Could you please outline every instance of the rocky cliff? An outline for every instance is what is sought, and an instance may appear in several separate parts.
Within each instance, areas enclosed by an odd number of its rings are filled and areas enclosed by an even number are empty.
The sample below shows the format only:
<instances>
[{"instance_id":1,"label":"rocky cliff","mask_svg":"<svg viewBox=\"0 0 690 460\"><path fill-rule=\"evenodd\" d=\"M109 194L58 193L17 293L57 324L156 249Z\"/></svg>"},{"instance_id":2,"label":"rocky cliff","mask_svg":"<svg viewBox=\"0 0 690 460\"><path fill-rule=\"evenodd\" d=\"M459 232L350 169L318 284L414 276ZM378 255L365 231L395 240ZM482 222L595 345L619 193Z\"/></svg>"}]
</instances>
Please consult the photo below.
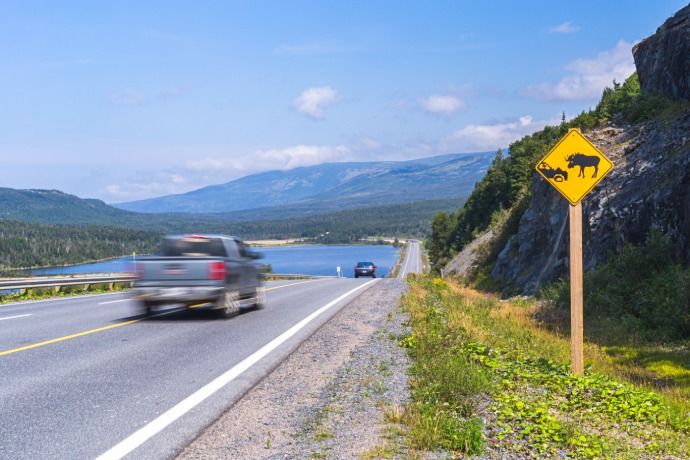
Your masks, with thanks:
<instances>
[{"instance_id":1,"label":"rocky cliff","mask_svg":"<svg viewBox=\"0 0 690 460\"><path fill-rule=\"evenodd\" d=\"M652 94L661 94L678 101L690 101L690 5L688 5L666 21L653 36L647 38L633 47L633 53L641 88L644 92Z\"/></svg>"},{"instance_id":2,"label":"rocky cliff","mask_svg":"<svg viewBox=\"0 0 690 460\"><path fill-rule=\"evenodd\" d=\"M585 270L591 270L598 264L604 262L610 253L618 253L626 243L639 244L644 242L650 230L656 229L668 235L673 243L674 259L690 265L690 110L686 110L679 118L671 122L656 121L633 125L609 124L585 134L616 166L583 200L583 261ZM532 194L529 207L521 218L518 233L511 238L497 259L492 276L512 292L533 293L542 286L569 274L569 247L568 202L545 180L535 173L532 182ZM636 45L633 52L642 92L665 95L676 101L690 101L690 4L665 22L654 35Z\"/></svg>"},{"instance_id":3,"label":"rocky cliff","mask_svg":"<svg viewBox=\"0 0 690 460\"><path fill-rule=\"evenodd\" d=\"M582 200L583 212L584 269L589 270L605 260L610 251L619 252L627 241L633 244L643 243L650 229L657 229L669 235L674 244L675 258L690 264L690 109L677 120L671 123L653 122L632 126L608 126L591 131L585 135L615 164L615 168ZM533 293L541 286L568 274L569 266L568 202L546 181L535 173L532 184L532 195L529 207L521 219L518 233L509 242L498 257L492 276L516 292Z\"/></svg>"}]
</instances>

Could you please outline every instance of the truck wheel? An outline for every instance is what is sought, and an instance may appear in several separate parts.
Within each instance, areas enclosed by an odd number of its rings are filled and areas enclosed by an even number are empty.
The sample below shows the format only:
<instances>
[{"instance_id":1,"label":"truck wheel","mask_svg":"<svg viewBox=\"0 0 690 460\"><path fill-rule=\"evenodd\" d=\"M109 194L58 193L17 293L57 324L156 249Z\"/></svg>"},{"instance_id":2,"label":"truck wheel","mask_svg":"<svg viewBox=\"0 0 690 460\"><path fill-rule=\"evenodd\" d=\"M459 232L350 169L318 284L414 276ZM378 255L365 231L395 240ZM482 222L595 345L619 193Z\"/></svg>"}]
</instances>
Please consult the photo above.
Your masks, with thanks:
<instances>
[{"instance_id":1,"label":"truck wheel","mask_svg":"<svg viewBox=\"0 0 690 460\"><path fill-rule=\"evenodd\" d=\"M240 308L239 293L234 290L226 290L222 296L216 301L216 306L218 310L219 315L223 318L230 318L239 314Z\"/></svg>"},{"instance_id":2,"label":"truck wheel","mask_svg":"<svg viewBox=\"0 0 690 460\"><path fill-rule=\"evenodd\" d=\"M266 292L264 287L258 287L256 290L254 308L258 310L264 308L266 301Z\"/></svg>"},{"instance_id":3,"label":"truck wheel","mask_svg":"<svg viewBox=\"0 0 690 460\"><path fill-rule=\"evenodd\" d=\"M139 302L140 304L140 308L141 310L143 315L147 316L151 316L153 313L153 309L154 305L153 303L143 300Z\"/></svg>"}]
</instances>

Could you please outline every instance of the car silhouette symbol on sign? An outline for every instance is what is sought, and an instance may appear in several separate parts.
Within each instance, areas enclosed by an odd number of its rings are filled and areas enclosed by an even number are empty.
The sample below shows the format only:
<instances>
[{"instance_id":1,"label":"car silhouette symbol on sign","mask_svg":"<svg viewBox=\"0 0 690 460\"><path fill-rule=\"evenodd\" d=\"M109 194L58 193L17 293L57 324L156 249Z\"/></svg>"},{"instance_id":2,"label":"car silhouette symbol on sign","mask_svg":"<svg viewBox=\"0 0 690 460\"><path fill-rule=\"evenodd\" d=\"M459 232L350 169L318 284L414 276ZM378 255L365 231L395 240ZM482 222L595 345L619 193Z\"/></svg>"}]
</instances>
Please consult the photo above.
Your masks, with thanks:
<instances>
[{"instance_id":1,"label":"car silhouette symbol on sign","mask_svg":"<svg viewBox=\"0 0 690 460\"><path fill-rule=\"evenodd\" d=\"M538 170L541 172L543 176L549 179L552 179L556 182L560 182L567 181L568 177L568 173L560 168L554 169L543 160L538 166Z\"/></svg>"}]
</instances>

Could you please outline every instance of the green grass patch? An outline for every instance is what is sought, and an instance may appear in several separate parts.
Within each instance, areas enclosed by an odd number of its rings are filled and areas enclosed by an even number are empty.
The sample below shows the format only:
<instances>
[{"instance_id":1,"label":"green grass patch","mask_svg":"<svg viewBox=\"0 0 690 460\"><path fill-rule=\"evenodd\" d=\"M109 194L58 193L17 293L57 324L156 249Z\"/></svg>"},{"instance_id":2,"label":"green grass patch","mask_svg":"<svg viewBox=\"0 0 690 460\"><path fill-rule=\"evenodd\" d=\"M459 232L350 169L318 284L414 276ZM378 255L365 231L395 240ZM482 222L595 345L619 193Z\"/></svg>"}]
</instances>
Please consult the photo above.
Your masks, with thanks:
<instances>
[{"instance_id":1,"label":"green grass patch","mask_svg":"<svg viewBox=\"0 0 690 460\"><path fill-rule=\"evenodd\" d=\"M679 388L687 388L687 355L669 350L603 348L590 342L585 345L586 371L583 378L571 374L569 336L547 328L533 318L538 310L536 303L522 299L514 303L461 287L453 282L425 277L410 278L410 290L401 303L410 316L410 335L400 339L415 361L411 368L412 401L397 416L406 426L405 435L410 448L425 450L437 449L473 454L492 449L533 458L687 458L690 453L690 401ZM661 376L677 390L670 392L646 382ZM641 372L648 378L641 381Z\"/></svg>"}]
</instances>

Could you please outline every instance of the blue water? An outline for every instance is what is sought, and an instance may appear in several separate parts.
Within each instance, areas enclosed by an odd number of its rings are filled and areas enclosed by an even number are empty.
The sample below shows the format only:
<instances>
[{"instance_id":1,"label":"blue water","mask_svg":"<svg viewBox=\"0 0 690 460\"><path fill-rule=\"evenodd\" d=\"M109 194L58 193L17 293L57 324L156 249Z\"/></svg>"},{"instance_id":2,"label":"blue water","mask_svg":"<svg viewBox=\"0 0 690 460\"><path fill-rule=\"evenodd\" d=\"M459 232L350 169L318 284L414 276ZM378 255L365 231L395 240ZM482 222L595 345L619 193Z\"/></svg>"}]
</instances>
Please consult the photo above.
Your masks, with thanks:
<instances>
[{"instance_id":1,"label":"blue water","mask_svg":"<svg viewBox=\"0 0 690 460\"><path fill-rule=\"evenodd\" d=\"M337 267L341 267L341 275L347 277L354 277L354 267L358 261L371 261L377 266L377 276L386 277L397 260L399 249L388 246L289 246L287 247L275 247L257 248L258 252L262 253L264 257L259 262L266 264L271 264L274 272L280 274L302 274L326 276L338 276Z\"/></svg>"},{"instance_id":2,"label":"blue water","mask_svg":"<svg viewBox=\"0 0 690 460\"><path fill-rule=\"evenodd\" d=\"M320 276L338 276L337 267L341 267L341 276L354 277L354 265L360 261L372 261L377 267L377 276L386 277L396 260L400 249L389 246L328 246L306 245L304 246L267 247L253 249L264 256L258 261L263 264L270 264L274 272L280 274L302 274ZM32 276L103 273L117 273L130 271L133 257L127 257L100 262L64 267L57 267L31 270Z\"/></svg>"}]
</instances>

